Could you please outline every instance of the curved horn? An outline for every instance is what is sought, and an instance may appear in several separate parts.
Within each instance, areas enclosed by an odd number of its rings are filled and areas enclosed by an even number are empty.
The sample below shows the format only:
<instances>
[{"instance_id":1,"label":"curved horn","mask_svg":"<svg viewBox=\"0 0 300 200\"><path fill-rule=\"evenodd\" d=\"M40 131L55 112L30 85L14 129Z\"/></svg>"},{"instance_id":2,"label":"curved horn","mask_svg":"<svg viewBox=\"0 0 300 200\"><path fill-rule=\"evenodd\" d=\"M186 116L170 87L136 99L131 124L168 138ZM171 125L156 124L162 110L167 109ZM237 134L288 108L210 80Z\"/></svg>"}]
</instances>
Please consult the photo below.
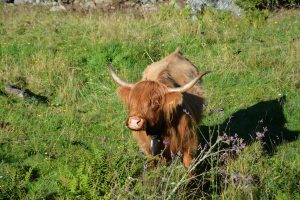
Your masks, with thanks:
<instances>
[{"instance_id":1,"label":"curved horn","mask_svg":"<svg viewBox=\"0 0 300 200\"><path fill-rule=\"evenodd\" d=\"M196 84L199 79L200 79L205 75L211 72L212 71L205 71L207 72L203 72L199 74L192 80L186 84L180 87L174 88L168 88L168 92L178 92L182 93L185 92L191 88Z\"/></svg>"},{"instance_id":2,"label":"curved horn","mask_svg":"<svg viewBox=\"0 0 300 200\"><path fill-rule=\"evenodd\" d=\"M110 64L108 64L108 68L112 77L116 83L118 83L120 86L132 88L134 85L135 84L128 83L117 76L115 72L112 68L112 65Z\"/></svg>"}]
</instances>

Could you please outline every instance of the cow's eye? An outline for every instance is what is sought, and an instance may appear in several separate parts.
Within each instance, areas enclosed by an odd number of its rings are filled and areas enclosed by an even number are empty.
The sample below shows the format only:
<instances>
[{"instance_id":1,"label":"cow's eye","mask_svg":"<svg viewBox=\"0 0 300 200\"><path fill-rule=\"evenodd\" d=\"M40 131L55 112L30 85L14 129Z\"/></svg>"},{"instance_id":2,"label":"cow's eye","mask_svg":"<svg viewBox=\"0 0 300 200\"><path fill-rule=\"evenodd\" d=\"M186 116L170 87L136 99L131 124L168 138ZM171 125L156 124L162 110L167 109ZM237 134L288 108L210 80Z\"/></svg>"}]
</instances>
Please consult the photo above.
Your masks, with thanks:
<instances>
[{"instance_id":1,"label":"cow's eye","mask_svg":"<svg viewBox=\"0 0 300 200\"><path fill-rule=\"evenodd\" d=\"M155 100L151 102L151 107L154 109L158 109L160 105L160 104L159 100Z\"/></svg>"}]
</instances>

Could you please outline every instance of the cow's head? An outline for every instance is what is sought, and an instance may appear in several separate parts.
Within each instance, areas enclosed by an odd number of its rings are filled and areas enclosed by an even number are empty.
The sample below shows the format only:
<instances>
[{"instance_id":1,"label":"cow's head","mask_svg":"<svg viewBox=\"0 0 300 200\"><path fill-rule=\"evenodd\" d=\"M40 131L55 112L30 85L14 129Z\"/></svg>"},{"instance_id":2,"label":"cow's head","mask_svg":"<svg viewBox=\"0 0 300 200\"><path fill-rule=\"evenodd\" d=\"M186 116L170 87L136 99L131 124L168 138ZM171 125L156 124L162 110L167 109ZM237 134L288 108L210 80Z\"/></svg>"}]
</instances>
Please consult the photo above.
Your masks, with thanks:
<instances>
[{"instance_id":1,"label":"cow's head","mask_svg":"<svg viewBox=\"0 0 300 200\"><path fill-rule=\"evenodd\" d=\"M127 127L132 130L137 131L143 130L147 131L147 134L160 134L155 132L161 130L163 121L166 114L170 114L176 107L182 103L182 93L192 88L201 77L208 73L208 72L201 73L188 83L180 87L176 88L169 88L165 85L159 82L155 81L146 80L140 81L134 84L128 83L118 77L110 65L109 64L109 69L113 79L117 82L120 86L118 90L118 94L121 99L128 108L129 116L126 122Z\"/></svg>"}]
</instances>

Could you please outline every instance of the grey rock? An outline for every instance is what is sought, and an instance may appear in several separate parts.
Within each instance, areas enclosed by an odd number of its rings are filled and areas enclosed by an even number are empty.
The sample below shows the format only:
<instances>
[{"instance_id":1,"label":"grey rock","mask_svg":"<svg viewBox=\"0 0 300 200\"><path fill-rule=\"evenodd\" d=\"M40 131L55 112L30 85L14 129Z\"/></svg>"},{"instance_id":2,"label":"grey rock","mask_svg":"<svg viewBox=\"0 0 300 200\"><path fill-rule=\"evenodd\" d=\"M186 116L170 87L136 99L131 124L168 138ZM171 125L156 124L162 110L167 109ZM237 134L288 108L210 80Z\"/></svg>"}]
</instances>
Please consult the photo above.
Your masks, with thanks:
<instances>
[{"instance_id":1,"label":"grey rock","mask_svg":"<svg viewBox=\"0 0 300 200\"><path fill-rule=\"evenodd\" d=\"M52 7L51 7L50 11L53 12L59 12L66 11L66 8L62 5L56 5Z\"/></svg>"},{"instance_id":2,"label":"grey rock","mask_svg":"<svg viewBox=\"0 0 300 200\"><path fill-rule=\"evenodd\" d=\"M96 4L92 1L88 1L83 4L83 9L88 10L92 10L96 9Z\"/></svg>"},{"instance_id":3,"label":"grey rock","mask_svg":"<svg viewBox=\"0 0 300 200\"><path fill-rule=\"evenodd\" d=\"M154 4L148 3L146 4L141 6L142 11L147 12L153 12L158 10L157 6Z\"/></svg>"},{"instance_id":4,"label":"grey rock","mask_svg":"<svg viewBox=\"0 0 300 200\"><path fill-rule=\"evenodd\" d=\"M94 0L95 4L97 5L100 4L98 5L103 4L112 4L113 2L113 0Z\"/></svg>"},{"instance_id":5,"label":"grey rock","mask_svg":"<svg viewBox=\"0 0 300 200\"><path fill-rule=\"evenodd\" d=\"M144 5L152 2L150 1L152 0L139 0L140 3Z\"/></svg>"},{"instance_id":6,"label":"grey rock","mask_svg":"<svg viewBox=\"0 0 300 200\"><path fill-rule=\"evenodd\" d=\"M85 4L83 6L84 9L89 10L93 10L97 8L95 3L92 1L87 1L89 2L85 2Z\"/></svg>"},{"instance_id":7,"label":"grey rock","mask_svg":"<svg viewBox=\"0 0 300 200\"><path fill-rule=\"evenodd\" d=\"M5 87L5 91L8 93L13 95L19 98L22 98L23 99L27 97L27 96L26 92L25 92L18 87L13 85L6 85Z\"/></svg>"},{"instance_id":8,"label":"grey rock","mask_svg":"<svg viewBox=\"0 0 300 200\"><path fill-rule=\"evenodd\" d=\"M18 5L28 3L32 3L27 1L29 0L14 0L14 4Z\"/></svg>"},{"instance_id":9,"label":"grey rock","mask_svg":"<svg viewBox=\"0 0 300 200\"><path fill-rule=\"evenodd\" d=\"M131 1L126 1L128 2L124 2L124 5L127 7L135 7L137 4L136 3Z\"/></svg>"},{"instance_id":10,"label":"grey rock","mask_svg":"<svg viewBox=\"0 0 300 200\"><path fill-rule=\"evenodd\" d=\"M15 85L13 85L7 84L5 87L5 92L9 94L17 97L21 99L26 100L29 102L34 103L34 102L39 103L49 104L49 101L47 97L45 96L39 95L32 92L28 89L22 89L19 87Z\"/></svg>"},{"instance_id":11,"label":"grey rock","mask_svg":"<svg viewBox=\"0 0 300 200\"><path fill-rule=\"evenodd\" d=\"M12 2L16 5L25 4L37 4L48 5L52 3L52 0L5 0L8 2Z\"/></svg>"},{"instance_id":12,"label":"grey rock","mask_svg":"<svg viewBox=\"0 0 300 200\"><path fill-rule=\"evenodd\" d=\"M233 12L234 14L239 16L242 15L242 9L235 4L233 0L187 0L186 4L187 4L188 7L190 7L193 13L197 13L201 11L204 8L208 6L210 6L220 10L227 10Z\"/></svg>"}]
</instances>

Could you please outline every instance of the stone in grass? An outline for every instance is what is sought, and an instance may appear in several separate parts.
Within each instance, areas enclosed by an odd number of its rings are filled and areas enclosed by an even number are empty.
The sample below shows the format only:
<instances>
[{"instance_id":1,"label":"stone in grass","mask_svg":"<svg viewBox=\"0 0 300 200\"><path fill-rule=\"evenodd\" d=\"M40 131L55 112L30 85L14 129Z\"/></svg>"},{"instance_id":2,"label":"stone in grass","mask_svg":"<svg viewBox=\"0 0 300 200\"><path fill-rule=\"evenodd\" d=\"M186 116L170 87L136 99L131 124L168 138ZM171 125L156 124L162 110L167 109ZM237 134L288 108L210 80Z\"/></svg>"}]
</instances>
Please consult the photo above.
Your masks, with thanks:
<instances>
[{"instance_id":1,"label":"stone in grass","mask_svg":"<svg viewBox=\"0 0 300 200\"><path fill-rule=\"evenodd\" d=\"M18 86L10 85L9 84L5 86L5 90L6 92L15 96L19 98L22 98L23 99L27 97L28 96L25 91L21 90L21 88L17 87Z\"/></svg>"},{"instance_id":2,"label":"stone in grass","mask_svg":"<svg viewBox=\"0 0 300 200\"><path fill-rule=\"evenodd\" d=\"M7 93L17 97L25 100L29 100L29 102L35 102L48 104L49 102L48 98L45 96L35 94L29 90L27 89L23 90L17 86L8 84L5 87L6 94Z\"/></svg>"},{"instance_id":3,"label":"stone in grass","mask_svg":"<svg viewBox=\"0 0 300 200\"><path fill-rule=\"evenodd\" d=\"M55 6L51 7L50 12L61 12L66 11L66 9L63 5L59 4L61 5L53 5Z\"/></svg>"},{"instance_id":4,"label":"stone in grass","mask_svg":"<svg viewBox=\"0 0 300 200\"><path fill-rule=\"evenodd\" d=\"M88 11L95 10L96 9L96 5L95 2L91 1L88 1L84 3L83 8L84 10Z\"/></svg>"},{"instance_id":5,"label":"stone in grass","mask_svg":"<svg viewBox=\"0 0 300 200\"><path fill-rule=\"evenodd\" d=\"M186 3L187 7L189 7L194 14L201 12L205 7L213 7L219 10L224 10L233 12L235 15L239 16L243 14L243 10L238 6L236 5L234 0L187 0Z\"/></svg>"}]
</instances>

